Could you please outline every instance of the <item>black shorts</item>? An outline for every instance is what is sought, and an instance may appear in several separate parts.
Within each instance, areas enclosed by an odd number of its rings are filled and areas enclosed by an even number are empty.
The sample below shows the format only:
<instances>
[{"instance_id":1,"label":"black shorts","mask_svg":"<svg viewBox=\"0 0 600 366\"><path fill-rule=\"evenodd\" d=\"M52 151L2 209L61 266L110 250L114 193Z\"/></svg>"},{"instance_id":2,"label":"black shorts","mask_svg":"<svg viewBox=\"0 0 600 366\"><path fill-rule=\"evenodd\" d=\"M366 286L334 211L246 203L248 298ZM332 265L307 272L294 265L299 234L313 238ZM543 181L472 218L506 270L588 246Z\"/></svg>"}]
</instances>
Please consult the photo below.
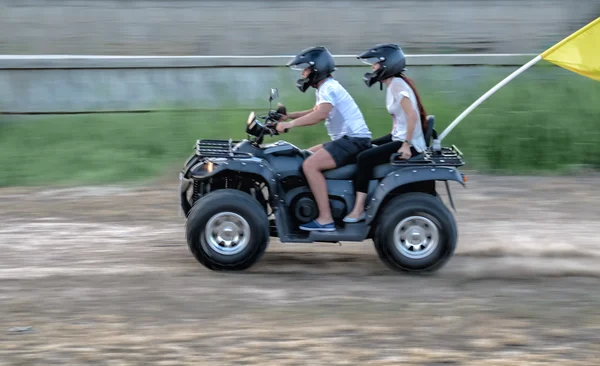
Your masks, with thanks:
<instances>
[{"instance_id":1,"label":"black shorts","mask_svg":"<svg viewBox=\"0 0 600 366\"><path fill-rule=\"evenodd\" d=\"M339 139L327 142L323 144L323 148L332 156L336 164L336 167L340 167L352 163L356 162L356 158L359 153L370 148L371 146L371 138L360 138L344 136Z\"/></svg>"}]
</instances>

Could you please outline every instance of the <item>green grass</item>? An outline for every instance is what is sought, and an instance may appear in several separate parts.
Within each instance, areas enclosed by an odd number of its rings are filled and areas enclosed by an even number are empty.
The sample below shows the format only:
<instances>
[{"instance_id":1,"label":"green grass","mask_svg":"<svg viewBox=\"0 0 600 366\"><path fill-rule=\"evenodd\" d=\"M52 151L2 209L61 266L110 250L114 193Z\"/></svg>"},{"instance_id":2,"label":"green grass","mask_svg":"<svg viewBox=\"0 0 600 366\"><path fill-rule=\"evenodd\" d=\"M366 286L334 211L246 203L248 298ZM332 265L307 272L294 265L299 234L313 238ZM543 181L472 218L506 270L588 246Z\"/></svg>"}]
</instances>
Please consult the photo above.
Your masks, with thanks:
<instances>
[{"instance_id":1,"label":"green grass","mask_svg":"<svg viewBox=\"0 0 600 366\"><path fill-rule=\"evenodd\" d=\"M109 114L11 118L0 116L0 186L62 184L90 184L134 181L159 175L169 168L180 166L191 152L197 138L245 138L244 125L249 110L232 110L180 111L140 114ZM462 150L468 163L465 168L486 172L526 174L561 173L580 165L600 169L600 83L573 74L553 71L555 77L541 78L524 74L507 85L471 113L444 141L444 145L455 144ZM431 84L420 88L428 113L435 114L438 133L471 103L501 79L494 78L472 87L467 98L459 91L436 92ZM368 89L362 86L361 93L352 91L376 137L386 133L391 129L391 118L383 108L384 94L376 88ZM284 138L302 147L309 147L328 139L323 125L294 130ZM285 102L290 111L311 108L312 95L303 95L294 100L286 97Z\"/></svg>"}]
</instances>

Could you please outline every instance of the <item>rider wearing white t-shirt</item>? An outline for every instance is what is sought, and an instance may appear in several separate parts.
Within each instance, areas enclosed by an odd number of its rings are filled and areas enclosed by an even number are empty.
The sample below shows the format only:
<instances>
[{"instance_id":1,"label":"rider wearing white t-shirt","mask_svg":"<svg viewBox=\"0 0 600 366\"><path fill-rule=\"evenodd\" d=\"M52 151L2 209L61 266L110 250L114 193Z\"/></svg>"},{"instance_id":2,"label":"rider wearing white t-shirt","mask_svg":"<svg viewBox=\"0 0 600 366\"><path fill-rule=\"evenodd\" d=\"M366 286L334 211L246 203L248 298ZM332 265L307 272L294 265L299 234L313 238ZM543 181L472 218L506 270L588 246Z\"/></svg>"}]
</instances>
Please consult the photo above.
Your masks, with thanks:
<instances>
[{"instance_id":1,"label":"rider wearing white t-shirt","mask_svg":"<svg viewBox=\"0 0 600 366\"><path fill-rule=\"evenodd\" d=\"M296 85L303 93L310 87L316 88L316 101L315 106L312 110L290 113L282 119L292 118L292 122L279 122L276 129L281 132L294 127L313 125L325 120L325 126L332 141L310 148L313 154L303 162L302 168L318 206L319 214L317 218L311 222L300 227L303 230L335 231L335 226L331 213L326 183L323 172L353 162L359 153L371 147L371 133L357 104L341 84L330 75L335 69L334 59L325 47L313 47L303 51L286 65L291 68L302 71L302 78L298 80Z\"/></svg>"},{"instance_id":2,"label":"rider wearing white t-shirt","mask_svg":"<svg viewBox=\"0 0 600 366\"><path fill-rule=\"evenodd\" d=\"M327 103L331 104L333 107L327 117L325 125L332 141L336 140L345 136L359 138L371 139L372 135L366 123L362 113L354 100L338 81L328 76L318 87L315 92L316 96L316 105Z\"/></svg>"},{"instance_id":3,"label":"rider wearing white t-shirt","mask_svg":"<svg viewBox=\"0 0 600 366\"><path fill-rule=\"evenodd\" d=\"M402 51L397 45L389 44L380 44L357 56L365 62L372 65L373 72L365 74L364 80L368 87L378 82L386 85L386 108L392 117L393 125L391 133L371 142L376 146L358 155L357 160L357 173L354 179L354 188L356 192L356 199L354 209L344 218L345 222L352 223L366 219L364 209L369 181L372 177L373 169L376 165L388 162L392 153L401 153L401 159L408 159L426 150L426 142L424 136L424 128L427 116L413 82L404 75L405 67L405 57Z\"/></svg>"},{"instance_id":4,"label":"rider wearing white t-shirt","mask_svg":"<svg viewBox=\"0 0 600 366\"><path fill-rule=\"evenodd\" d=\"M410 102L413 111L418 115L419 111L418 101L415 93L408 83L402 77L393 77L387 88L386 95L386 107L393 119L393 127L391 133L391 141L406 141L407 132L409 124L407 114L403 109L401 102L403 98L407 98ZM423 130L421 123L415 123L411 138L408 141L415 149L419 153L423 152L427 147L425 143Z\"/></svg>"}]
</instances>

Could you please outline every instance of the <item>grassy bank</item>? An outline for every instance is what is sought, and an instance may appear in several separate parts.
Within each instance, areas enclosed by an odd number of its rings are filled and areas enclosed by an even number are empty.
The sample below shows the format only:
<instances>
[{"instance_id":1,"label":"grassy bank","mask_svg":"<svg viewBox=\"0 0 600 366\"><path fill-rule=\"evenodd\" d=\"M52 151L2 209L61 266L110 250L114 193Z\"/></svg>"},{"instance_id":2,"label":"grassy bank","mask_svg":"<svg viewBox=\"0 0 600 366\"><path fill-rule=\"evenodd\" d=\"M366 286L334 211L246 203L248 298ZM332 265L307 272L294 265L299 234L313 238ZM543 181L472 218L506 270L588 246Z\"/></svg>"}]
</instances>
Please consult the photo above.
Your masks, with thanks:
<instances>
[{"instance_id":1,"label":"grassy bank","mask_svg":"<svg viewBox=\"0 0 600 366\"><path fill-rule=\"evenodd\" d=\"M191 151L196 138L245 138L244 125L249 110L226 110L191 112L165 112L142 114L73 115L45 117L0 117L0 186L54 184L92 184L142 179L158 175L167 168L181 164ZM501 90L470 114L445 140L444 144L456 144L465 153L469 168L487 172L518 173L536 173L561 172L579 165L600 168L600 102L600 83L573 74L559 72L556 78L531 78L524 74ZM429 113L436 115L436 125L439 132L474 100L470 96L462 98L459 90L437 91L424 86L421 92ZM375 135L387 133L391 127L391 119L383 107L384 94L375 87L371 89L363 89L362 93L380 93L380 102L374 102L372 97L361 97L361 93L354 93ZM324 127L320 125L294 131L283 137L303 147L308 147L327 139ZM310 107L313 100L312 94L300 96L295 100L286 97L285 103L291 111ZM477 98L498 81L494 79L473 89Z\"/></svg>"}]
</instances>

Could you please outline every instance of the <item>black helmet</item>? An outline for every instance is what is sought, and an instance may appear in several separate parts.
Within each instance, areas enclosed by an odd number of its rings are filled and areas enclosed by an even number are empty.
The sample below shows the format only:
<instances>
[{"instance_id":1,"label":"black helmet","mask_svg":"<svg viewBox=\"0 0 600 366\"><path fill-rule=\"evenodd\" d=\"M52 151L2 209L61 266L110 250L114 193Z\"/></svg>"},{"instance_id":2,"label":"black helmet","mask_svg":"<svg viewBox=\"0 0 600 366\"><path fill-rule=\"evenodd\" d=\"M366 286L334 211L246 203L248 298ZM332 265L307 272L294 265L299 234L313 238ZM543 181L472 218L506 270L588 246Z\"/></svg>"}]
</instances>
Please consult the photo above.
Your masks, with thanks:
<instances>
[{"instance_id":1,"label":"black helmet","mask_svg":"<svg viewBox=\"0 0 600 366\"><path fill-rule=\"evenodd\" d=\"M368 87L370 87L377 82L382 82L382 80L398 75L406 70L406 62L404 53L398 45L392 44L379 44L356 57L367 64L372 65L379 62L381 67L377 71L370 73L365 73L363 79Z\"/></svg>"},{"instance_id":2,"label":"black helmet","mask_svg":"<svg viewBox=\"0 0 600 366\"><path fill-rule=\"evenodd\" d=\"M334 59L330 52L325 47L319 46L310 48L304 50L293 59L286 64L286 66L294 70L303 70L310 66L311 72L307 78L302 78L297 80L296 85L303 93L311 86L316 87L317 83L328 77L332 72L336 70Z\"/></svg>"}]
</instances>

